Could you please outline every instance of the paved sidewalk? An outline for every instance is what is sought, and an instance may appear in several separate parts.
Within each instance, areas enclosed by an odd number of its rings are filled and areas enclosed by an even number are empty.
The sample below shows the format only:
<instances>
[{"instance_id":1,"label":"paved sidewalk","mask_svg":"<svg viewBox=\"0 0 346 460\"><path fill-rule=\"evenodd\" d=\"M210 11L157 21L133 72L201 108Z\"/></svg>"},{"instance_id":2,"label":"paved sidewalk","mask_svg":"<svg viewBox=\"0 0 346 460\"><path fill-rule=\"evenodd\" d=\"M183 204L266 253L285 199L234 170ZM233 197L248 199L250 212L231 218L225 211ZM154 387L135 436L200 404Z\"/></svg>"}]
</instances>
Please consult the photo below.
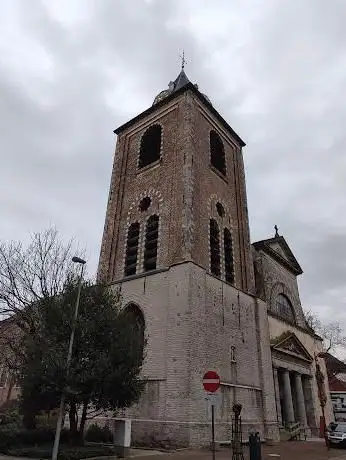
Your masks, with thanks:
<instances>
[{"instance_id":1,"label":"paved sidewalk","mask_svg":"<svg viewBox=\"0 0 346 460\"><path fill-rule=\"evenodd\" d=\"M328 451L323 442L319 441L305 441L300 442L285 442L275 446L263 446L262 451L262 460L346 460L346 449L333 448ZM207 450L182 450L177 452L169 453L160 451L136 449L131 449L130 457L139 460L142 456L144 460L212 460L212 453ZM216 453L216 460L232 460L232 453L230 449L218 449ZM19 458L0 455L0 460L29 460ZM248 452L248 448L244 446L244 460L249 460Z\"/></svg>"},{"instance_id":2,"label":"paved sidewalk","mask_svg":"<svg viewBox=\"0 0 346 460\"><path fill-rule=\"evenodd\" d=\"M340 460L346 460L346 449L333 448L328 451L323 441L302 441L300 442L283 442L275 446L262 446L262 460L327 460L331 459ZM166 453L158 452L145 456L145 460L205 460L212 459L212 452L205 450L184 450L176 453ZM216 460L232 460L232 453L230 449L219 449L216 453ZM248 448L244 446L244 460L249 460ZM137 459L140 457L136 455Z\"/></svg>"}]
</instances>

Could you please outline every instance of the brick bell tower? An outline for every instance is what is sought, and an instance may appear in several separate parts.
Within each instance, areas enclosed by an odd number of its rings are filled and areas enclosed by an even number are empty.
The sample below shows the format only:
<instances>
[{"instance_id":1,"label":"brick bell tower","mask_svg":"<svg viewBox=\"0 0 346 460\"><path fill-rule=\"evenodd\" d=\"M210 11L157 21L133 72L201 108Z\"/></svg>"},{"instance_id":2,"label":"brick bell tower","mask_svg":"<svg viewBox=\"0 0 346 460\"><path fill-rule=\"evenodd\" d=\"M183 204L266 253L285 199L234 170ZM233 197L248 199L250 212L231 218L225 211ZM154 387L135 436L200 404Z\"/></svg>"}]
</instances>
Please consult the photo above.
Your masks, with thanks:
<instances>
[{"instance_id":1,"label":"brick bell tower","mask_svg":"<svg viewBox=\"0 0 346 460\"><path fill-rule=\"evenodd\" d=\"M182 69L175 81L169 83L169 89L159 93L151 107L114 131L118 136L115 154L99 266L99 276L111 282L145 273L149 273L186 261L194 262L221 279L248 292L253 292L253 276L251 258L244 168L241 148L246 145L215 109L207 97L199 91L197 85L191 83Z\"/></svg>"},{"instance_id":2,"label":"brick bell tower","mask_svg":"<svg viewBox=\"0 0 346 460\"><path fill-rule=\"evenodd\" d=\"M121 288L125 308L135 310L149 340L142 374L147 384L140 402L123 414L132 418L132 437L142 443L147 438L170 441L180 445L200 445L209 443L208 411L201 382L204 372L210 368L218 371L222 381L222 407L217 419L216 431L218 439L229 439L233 403L241 401L244 414L260 432L265 432L268 419L275 425L275 409L273 401L260 410L262 390L274 401L274 389L271 374L269 339L258 324L266 318L254 300L254 277L251 253L242 147L246 145L216 110L208 98L187 77L183 66L177 78L155 98L152 106L115 130L117 141L97 277Z\"/></svg>"}]
</instances>

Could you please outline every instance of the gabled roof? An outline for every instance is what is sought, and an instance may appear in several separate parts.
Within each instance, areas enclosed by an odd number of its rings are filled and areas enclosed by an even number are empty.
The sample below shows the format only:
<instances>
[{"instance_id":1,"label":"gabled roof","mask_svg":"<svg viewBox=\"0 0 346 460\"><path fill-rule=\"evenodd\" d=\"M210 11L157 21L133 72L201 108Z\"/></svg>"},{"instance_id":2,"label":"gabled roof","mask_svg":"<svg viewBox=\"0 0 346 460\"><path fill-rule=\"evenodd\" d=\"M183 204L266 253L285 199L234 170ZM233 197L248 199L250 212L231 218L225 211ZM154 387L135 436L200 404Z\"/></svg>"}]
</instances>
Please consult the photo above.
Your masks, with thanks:
<instances>
[{"instance_id":1,"label":"gabled roof","mask_svg":"<svg viewBox=\"0 0 346 460\"><path fill-rule=\"evenodd\" d=\"M281 335L277 339L271 346L272 350L275 351L293 356L293 357L301 359L305 361L312 362L314 358L310 354L305 347L293 332L287 331L287 333Z\"/></svg>"},{"instance_id":2,"label":"gabled roof","mask_svg":"<svg viewBox=\"0 0 346 460\"><path fill-rule=\"evenodd\" d=\"M346 374L346 364L334 356L327 352L322 352L324 353L320 353L320 357L322 357L325 359L326 367L328 375L332 375L344 373Z\"/></svg>"},{"instance_id":3,"label":"gabled roof","mask_svg":"<svg viewBox=\"0 0 346 460\"><path fill-rule=\"evenodd\" d=\"M303 273L303 271L288 245L286 241L283 236L277 235L274 237L269 239L263 240L253 243L253 247L257 250L262 250L271 257L290 271L297 276Z\"/></svg>"},{"instance_id":4,"label":"gabled roof","mask_svg":"<svg viewBox=\"0 0 346 460\"><path fill-rule=\"evenodd\" d=\"M190 82L183 68L173 84L172 90L166 90L164 96L158 100L159 101L146 110L119 127L114 130L114 133L118 135L123 131L147 116L185 92L186 91L191 90L223 126L239 144L243 148L246 144L240 137L230 126L226 121L213 106L207 97L198 90L197 86Z\"/></svg>"},{"instance_id":5,"label":"gabled roof","mask_svg":"<svg viewBox=\"0 0 346 460\"><path fill-rule=\"evenodd\" d=\"M335 376L330 376L328 380L329 384L330 391L341 392L345 392L346 394L346 382L343 381L339 379Z\"/></svg>"}]
</instances>

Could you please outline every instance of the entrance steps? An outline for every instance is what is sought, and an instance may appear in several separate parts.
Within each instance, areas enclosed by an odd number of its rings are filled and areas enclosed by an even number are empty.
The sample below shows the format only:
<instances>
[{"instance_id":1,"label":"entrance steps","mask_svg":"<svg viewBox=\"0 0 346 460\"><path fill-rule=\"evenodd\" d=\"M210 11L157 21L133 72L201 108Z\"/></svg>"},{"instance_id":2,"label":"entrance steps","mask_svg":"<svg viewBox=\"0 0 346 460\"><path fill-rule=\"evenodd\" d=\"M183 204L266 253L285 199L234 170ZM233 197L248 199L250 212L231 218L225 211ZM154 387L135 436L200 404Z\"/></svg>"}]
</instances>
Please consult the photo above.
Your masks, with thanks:
<instances>
[{"instance_id":1,"label":"entrance steps","mask_svg":"<svg viewBox=\"0 0 346 460\"><path fill-rule=\"evenodd\" d=\"M296 423L291 423L285 426L281 426L279 429L280 435L280 441L301 440L306 440L308 435L307 429L300 424L300 422L294 422Z\"/></svg>"}]
</instances>

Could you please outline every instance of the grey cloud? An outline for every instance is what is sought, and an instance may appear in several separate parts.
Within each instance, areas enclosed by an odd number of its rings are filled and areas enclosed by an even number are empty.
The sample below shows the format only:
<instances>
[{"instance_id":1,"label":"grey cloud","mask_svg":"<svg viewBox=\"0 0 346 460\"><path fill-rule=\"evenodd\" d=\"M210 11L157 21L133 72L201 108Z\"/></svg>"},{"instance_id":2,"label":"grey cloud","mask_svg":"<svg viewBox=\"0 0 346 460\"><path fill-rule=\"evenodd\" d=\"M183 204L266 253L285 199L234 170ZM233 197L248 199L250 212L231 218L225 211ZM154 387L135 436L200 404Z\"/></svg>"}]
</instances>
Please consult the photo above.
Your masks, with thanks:
<instances>
[{"instance_id":1,"label":"grey cloud","mask_svg":"<svg viewBox=\"0 0 346 460\"><path fill-rule=\"evenodd\" d=\"M346 231L345 193L346 160L344 155L346 110L344 91L346 80L346 32L343 22L346 6L343 0L336 0L330 4L317 0L282 2L267 0L260 5L254 0L230 2L225 0L207 1L152 1L125 2L74 0L73 13L78 18L78 9L83 13L76 23L63 21L56 17L49 1L4 1L14 32L8 38L5 27L0 27L0 45L6 52L0 58L1 171L0 176L1 207L0 238L24 239L29 230L39 230L53 222L68 237L74 234L87 249L91 271L95 270L103 226L114 145L113 128L150 106L154 98L179 71L179 53L184 47L188 58L187 73L211 99L214 105L248 144L244 151L252 240L271 237L276 222L305 270L301 282L303 304L328 314L332 311L346 322L339 312L345 305L343 283L346 273L343 237ZM66 18L71 4L62 2ZM29 52L27 58L21 59L23 51ZM2 16L0 26L5 24Z\"/></svg>"}]
</instances>

